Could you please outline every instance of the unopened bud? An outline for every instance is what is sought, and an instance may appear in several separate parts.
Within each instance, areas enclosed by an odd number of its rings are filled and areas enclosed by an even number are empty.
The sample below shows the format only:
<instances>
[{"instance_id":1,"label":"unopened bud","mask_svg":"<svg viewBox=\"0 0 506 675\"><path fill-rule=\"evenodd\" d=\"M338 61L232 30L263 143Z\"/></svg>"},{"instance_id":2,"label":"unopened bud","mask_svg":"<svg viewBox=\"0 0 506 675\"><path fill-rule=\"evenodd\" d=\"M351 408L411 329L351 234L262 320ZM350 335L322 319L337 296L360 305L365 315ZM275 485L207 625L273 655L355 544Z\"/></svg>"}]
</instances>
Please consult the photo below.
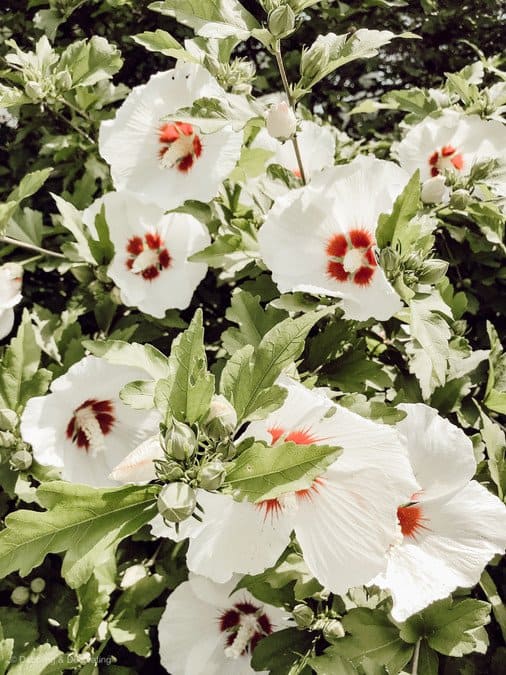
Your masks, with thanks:
<instances>
[{"instance_id":1,"label":"unopened bud","mask_svg":"<svg viewBox=\"0 0 506 675\"><path fill-rule=\"evenodd\" d=\"M198 447L198 442L195 434L191 428L185 424L173 419L164 436L167 453L176 460L181 461L186 459L192 456Z\"/></svg>"},{"instance_id":2,"label":"unopened bud","mask_svg":"<svg viewBox=\"0 0 506 675\"><path fill-rule=\"evenodd\" d=\"M295 133L297 125L297 121L293 109L289 106L287 102L283 101L271 107L266 116L266 124L267 130L271 137L283 141L292 137Z\"/></svg>"},{"instance_id":3,"label":"unopened bud","mask_svg":"<svg viewBox=\"0 0 506 675\"><path fill-rule=\"evenodd\" d=\"M38 82L32 81L28 81L25 85L24 89L26 94L30 99L34 100L38 100L44 97L44 92L42 86Z\"/></svg>"},{"instance_id":4,"label":"unopened bud","mask_svg":"<svg viewBox=\"0 0 506 675\"><path fill-rule=\"evenodd\" d=\"M323 632L324 637L330 642L344 637L345 631L342 624L339 620L335 619L336 620L331 620L326 623Z\"/></svg>"},{"instance_id":5,"label":"unopened bud","mask_svg":"<svg viewBox=\"0 0 506 675\"><path fill-rule=\"evenodd\" d=\"M387 247L380 251L379 260L381 268L386 271L393 271L397 269L399 265L399 260L397 254L391 248Z\"/></svg>"},{"instance_id":6,"label":"unopened bud","mask_svg":"<svg viewBox=\"0 0 506 675\"><path fill-rule=\"evenodd\" d=\"M452 193L450 201L450 206L459 210L464 210L467 206L470 200L470 196L468 192L464 189L457 189Z\"/></svg>"},{"instance_id":7,"label":"unopened bud","mask_svg":"<svg viewBox=\"0 0 506 675\"><path fill-rule=\"evenodd\" d=\"M180 522L190 517L195 509L196 503L196 493L188 484L179 482L166 485L163 487L158 497L157 504L159 512L166 521L173 522Z\"/></svg>"},{"instance_id":8,"label":"unopened bud","mask_svg":"<svg viewBox=\"0 0 506 675\"><path fill-rule=\"evenodd\" d=\"M200 487L209 491L217 490L224 482L226 475L226 471L223 463L218 460L213 460L201 468L198 478Z\"/></svg>"},{"instance_id":9,"label":"unopened bud","mask_svg":"<svg viewBox=\"0 0 506 675\"><path fill-rule=\"evenodd\" d=\"M422 201L427 204L440 204L447 199L449 191L445 183L445 178L441 175L437 175L426 180L422 185L421 196Z\"/></svg>"},{"instance_id":10,"label":"unopened bud","mask_svg":"<svg viewBox=\"0 0 506 675\"><path fill-rule=\"evenodd\" d=\"M23 586L17 586L12 592L10 597L12 602L16 605L20 606L24 605L29 601L30 597L30 592L28 588Z\"/></svg>"},{"instance_id":11,"label":"unopened bud","mask_svg":"<svg viewBox=\"0 0 506 675\"><path fill-rule=\"evenodd\" d=\"M144 565L140 564L135 564L130 567L125 571L120 584L121 588L126 589L133 585L147 576L147 571Z\"/></svg>"},{"instance_id":12,"label":"unopened bud","mask_svg":"<svg viewBox=\"0 0 506 675\"><path fill-rule=\"evenodd\" d=\"M31 453L26 450L17 450L10 458L10 464L13 469L17 471L22 471L28 469L31 465L33 461L33 457Z\"/></svg>"},{"instance_id":13,"label":"unopened bud","mask_svg":"<svg viewBox=\"0 0 506 675\"><path fill-rule=\"evenodd\" d=\"M46 584L45 580L43 578L37 577L30 582L30 588L33 593L39 594L43 592L45 588Z\"/></svg>"},{"instance_id":14,"label":"unopened bud","mask_svg":"<svg viewBox=\"0 0 506 675\"><path fill-rule=\"evenodd\" d=\"M0 448L12 448L16 446L16 437L12 432L8 431L0 431Z\"/></svg>"},{"instance_id":15,"label":"unopened bud","mask_svg":"<svg viewBox=\"0 0 506 675\"><path fill-rule=\"evenodd\" d=\"M66 70L65 70L58 73L55 78L55 83L60 90L65 91L69 90L72 86L72 77L70 73Z\"/></svg>"},{"instance_id":16,"label":"unopened bud","mask_svg":"<svg viewBox=\"0 0 506 675\"><path fill-rule=\"evenodd\" d=\"M223 395L213 395L210 406L209 412L206 419L206 430L211 437L217 439L227 436L234 431L237 425L237 415L235 409Z\"/></svg>"},{"instance_id":17,"label":"unopened bud","mask_svg":"<svg viewBox=\"0 0 506 675\"><path fill-rule=\"evenodd\" d=\"M30 593L29 598L33 605L38 603L40 598L39 594L35 593Z\"/></svg>"},{"instance_id":18,"label":"unopened bud","mask_svg":"<svg viewBox=\"0 0 506 675\"><path fill-rule=\"evenodd\" d=\"M302 52L300 63L300 71L303 82L308 85L323 71L328 64L330 57L331 43L327 36L320 36L309 49Z\"/></svg>"},{"instance_id":19,"label":"unopened bud","mask_svg":"<svg viewBox=\"0 0 506 675\"><path fill-rule=\"evenodd\" d=\"M120 289L116 287L116 286L111 289L110 293L110 297L113 303L119 306L123 304L122 301Z\"/></svg>"},{"instance_id":20,"label":"unopened bud","mask_svg":"<svg viewBox=\"0 0 506 675\"><path fill-rule=\"evenodd\" d=\"M302 603L295 606L293 610L293 615L296 625L300 628L306 629L310 627L314 620L314 613L312 609L307 605Z\"/></svg>"},{"instance_id":21,"label":"unopened bud","mask_svg":"<svg viewBox=\"0 0 506 675\"><path fill-rule=\"evenodd\" d=\"M436 259L431 259L424 261L421 272L418 276L419 282L424 283L431 284L435 283L445 275L448 268L448 262Z\"/></svg>"},{"instance_id":22,"label":"unopened bud","mask_svg":"<svg viewBox=\"0 0 506 675\"><path fill-rule=\"evenodd\" d=\"M9 409L0 409L0 429L3 430L9 431L15 428L18 421L18 417L16 413Z\"/></svg>"},{"instance_id":23,"label":"unopened bud","mask_svg":"<svg viewBox=\"0 0 506 675\"><path fill-rule=\"evenodd\" d=\"M281 5L275 9L269 14L268 21L269 32L276 38L279 39L288 35L292 32L295 26L295 14L289 5Z\"/></svg>"}]
</instances>

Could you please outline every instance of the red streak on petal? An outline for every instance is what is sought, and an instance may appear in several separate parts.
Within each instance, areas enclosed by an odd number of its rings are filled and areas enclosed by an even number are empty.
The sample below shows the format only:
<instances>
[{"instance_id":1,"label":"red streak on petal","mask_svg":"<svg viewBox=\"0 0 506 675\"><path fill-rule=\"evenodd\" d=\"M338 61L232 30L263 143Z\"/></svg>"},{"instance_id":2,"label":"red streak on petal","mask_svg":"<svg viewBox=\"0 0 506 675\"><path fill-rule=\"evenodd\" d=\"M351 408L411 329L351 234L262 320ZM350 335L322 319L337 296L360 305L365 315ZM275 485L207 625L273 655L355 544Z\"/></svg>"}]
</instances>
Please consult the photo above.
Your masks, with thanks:
<instances>
[{"instance_id":1,"label":"red streak on petal","mask_svg":"<svg viewBox=\"0 0 506 675\"><path fill-rule=\"evenodd\" d=\"M163 269L167 269L169 266L171 261L171 257L167 249L163 248L160 252L158 257L160 265Z\"/></svg>"},{"instance_id":2,"label":"red streak on petal","mask_svg":"<svg viewBox=\"0 0 506 675\"><path fill-rule=\"evenodd\" d=\"M377 262L376 257L372 248L371 248L366 251L365 256L365 257L370 265L374 267L377 266Z\"/></svg>"},{"instance_id":3,"label":"red streak on petal","mask_svg":"<svg viewBox=\"0 0 506 675\"><path fill-rule=\"evenodd\" d=\"M442 147L441 153L443 157L448 157L452 155L456 152L456 149L451 145L447 145Z\"/></svg>"},{"instance_id":4,"label":"red streak on petal","mask_svg":"<svg viewBox=\"0 0 506 675\"><path fill-rule=\"evenodd\" d=\"M327 274L336 280L342 282L347 281L349 277L349 273L345 270L343 265L341 263L337 262L330 261L327 265Z\"/></svg>"},{"instance_id":5,"label":"red streak on petal","mask_svg":"<svg viewBox=\"0 0 506 675\"><path fill-rule=\"evenodd\" d=\"M429 163L431 166L435 166L437 163L439 158L439 154L436 150L429 158Z\"/></svg>"},{"instance_id":6,"label":"red streak on petal","mask_svg":"<svg viewBox=\"0 0 506 675\"><path fill-rule=\"evenodd\" d=\"M335 234L329 241L327 245L326 251L327 255L340 258L344 256L348 248L348 244L346 238L343 234Z\"/></svg>"},{"instance_id":7,"label":"red streak on petal","mask_svg":"<svg viewBox=\"0 0 506 675\"><path fill-rule=\"evenodd\" d=\"M437 167L433 166L430 171L432 178L440 174L439 170Z\"/></svg>"},{"instance_id":8,"label":"red streak on petal","mask_svg":"<svg viewBox=\"0 0 506 675\"><path fill-rule=\"evenodd\" d=\"M358 229L350 230L349 234L351 242L355 248L368 248L372 246L374 242L372 236L366 230Z\"/></svg>"},{"instance_id":9,"label":"red streak on petal","mask_svg":"<svg viewBox=\"0 0 506 675\"><path fill-rule=\"evenodd\" d=\"M416 538L416 534L418 534L420 530L429 529L422 523L428 519L424 518L422 509L419 504L410 505L399 507L397 511L397 515L401 529L403 535L407 537Z\"/></svg>"},{"instance_id":10,"label":"red streak on petal","mask_svg":"<svg viewBox=\"0 0 506 675\"><path fill-rule=\"evenodd\" d=\"M176 125L171 123L167 123L160 127L159 134L159 138L160 142L165 143L171 143L179 139L179 133Z\"/></svg>"},{"instance_id":11,"label":"red streak on petal","mask_svg":"<svg viewBox=\"0 0 506 675\"><path fill-rule=\"evenodd\" d=\"M370 267L362 266L355 273L353 279L354 283L360 286L365 286L369 285L374 274L375 270Z\"/></svg>"},{"instance_id":12,"label":"red streak on petal","mask_svg":"<svg viewBox=\"0 0 506 675\"><path fill-rule=\"evenodd\" d=\"M258 609L258 607L246 601L244 602L239 602L234 605L235 608L240 612L244 614L254 614Z\"/></svg>"},{"instance_id":13,"label":"red streak on petal","mask_svg":"<svg viewBox=\"0 0 506 675\"><path fill-rule=\"evenodd\" d=\"M142 277L146 280L150 281L154 279L159 276L160 273L158 269L155 265L152 265L142 270Z\"/></svg>"},{"instance_id":14,"label":"red streak on petal","mask_svg":"<svg viewBox=\"0 0 506 675\"><path fill-rule=\"evenodd\" d=\"M126 265L127 269L131 270L133 266L134 260L134 258L129 258L128 260L127 258Z\"/></svg>"},{"instance_id":15,"label":"red streak on petal","mask_svg":"<svg viewBox=\"0 0 506 675\"><path fill-rule=\"evenodd\" d=\"M226 611L220 616L219 621L219 626L221 631L224 632L235 626L239 624L240 618L240 613L233 609L231 609Z\"/></svg>"},{"instance_id":16,"label":"red streak on petal","mask_svg":"<svg viewBox=\"0 0 506 675\"><path fill-rule=\"evenodd\" d=\"M186 136L191 136L194 132L193 127L191 124L182 122L176 122L175 124L177 128L180 132Z\"/></svg>"},{"instance_id":17,"label":"red streak on petal","mask_svg":"<svg viewBox=\"0 0 506 675\"><path fill-rule=\"evenodd\" d=\"M294 169L292 169L292 174L293 172L294 176L300 179L301 179L302 176L301 175L300 169L296 168Z\"/></svg>"},{"instance_id":18,"label":"red streak on petal","mask_svg":"<svg viewBox=\"0 0 506 675\"><path fill-rule=\"evenodd\" d=\"M202 152L202 144L200 140L199 136L195 136L193 140L193 151L194 155L198 158L201 156Z\"/></svg>"},{"instance_id":19,"label":"red streak on petal","mask_svg":"<svg viewBox=\"0 0 506 675\"><path fill-rule=\"evenodd\" d=\"M189 154L185 156L177 163L177 168L180 172L185 173L186 173L190 170L193 165L194 161L193 154Z\"/></svg>"},{"instance_id":20,"label":"red streak on petal","mask_svg":"<svg viewBox=\"0 0 506 675\"><path fill-rule=\"evenodd\" d=\"M459 171L463 169L464 163L463 155L459 154L451 158L451 162L455 169L459 170Z\"/></svg>"},{"instance_id":21,"label":"red streak on petal","mask_svg":"<svg viewBox=\"0 0 506 675\"><path fill-rule=\"evenodd\" d=\"M282 506L277 498L272 499L268 499L259 501L255 505L259 510L263 510L265 514L265 520L269 515L272 517L279 515L282 510Z\"/></svg>"},{"instance_id":22,"label":"red streak on petal","mask_svg":"<svg viewBox=\"0 0 506 675\"><path fill-rule=\"evenodd\" d=\"M284 441L287 442L292 442L299 445L309 445L318 441L319 439L314 436L307 430L296 430L288 432L280 427L273 427L267 430L271 437L271 445L274 445L281 437L285 436Z\"/></svg>"},{"instance_id":23,"label":"red streak on petal","mask_svg":"<svg viewBox=\"0 0 506 675\"><path fill-rule=\"evenodd\" d=\"M145 236L145 240L148 247L152 250L157 250L161 247L162 243L160 235L157 233L147 233Z\"/></svg>"},{"instance_id":24,"label":"red streak on petal","mask_svg":"<svg viewBox=\"0 0 506 675\"><path fill-rule=\"evenodd\" d=\"M144 245L142 240L140 236L135 236L130 238L127 245L127 252L133 255L138 255L144 250Z\"/></svg>"}]
</instances>

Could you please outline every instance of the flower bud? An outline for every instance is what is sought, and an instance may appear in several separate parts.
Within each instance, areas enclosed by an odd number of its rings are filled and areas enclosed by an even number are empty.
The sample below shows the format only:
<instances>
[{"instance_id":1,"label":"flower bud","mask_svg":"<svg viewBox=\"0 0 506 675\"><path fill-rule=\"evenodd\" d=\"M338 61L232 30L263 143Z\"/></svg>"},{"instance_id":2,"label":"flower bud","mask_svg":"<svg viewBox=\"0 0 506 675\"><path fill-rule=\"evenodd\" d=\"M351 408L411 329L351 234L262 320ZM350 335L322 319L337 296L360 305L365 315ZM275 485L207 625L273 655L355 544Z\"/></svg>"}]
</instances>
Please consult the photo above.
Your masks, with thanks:
<instances>
[{"instance_id":1,"label":"flower bud","mask_svg":"<svg viewBox=\"0 0 506 675\"><path fill-rule=\"evenodd\" d=\"M22 471L28 469L31 465L33 461L33 456L29 451L25 450L17 450L10 458L10 464L13 469L17 471Z\"/></svg>"},{"instance_id":2,"label":"flower bud","mask_svg":"<svg viewBox=\"0 0 506 675\"><path fill-rule=\"evenodd\" d=\"M450 206L459 210L464 210L467 206L470 200L470 196L468 192L464 189L457 189L452 193L450 201Z\"/></svg>"},{"instance_id":3,"label":"flower bud","mask_svg":"<svg viewBox=\"0 0 506 675\"><path fill-rule=\"evenodd\" d=\"M18 417L16 413L9 409L0 409L0 430L12 431L15 428L18 421Z\"/></svg>"},{"instance_id":4,"label":"flower bud","mask_svg":"<svg viewBox=\"0 0 506 675\"><path fill-rule=\"evenodd\" d=\"M147 571L145 566L141 564L135 564L126 569L120 583L121 588L126 589L133 585L147 576Z\"/></svg>"},{"instance_id":5,"label":"flower bud","mask_svg":"<svg viewBox=\"0 0 506 675\"><path fill-rule=\"evenodd\" d=\"M444 276L448 268L448 262L436 259L430 259L423 262L421 272L418 276L418 281L422 283L432 284L437 282L440 278Z\"/></svg>"},{"instance_id":6,"label":"flower bud","mask_svg":"<svg viewBox=\"0 0 506 675\"><path fill-rule=\"evenodd\" d=\"M289 5L281 5L275 9L269 14L268 21L269 32L276 38L279 39L288 35L292 32L295 26L295 14Z\"/></svg>"},{"instance_id":7,"label":"flower bud","mask_svg":"<svg viewBox=\"0 0 506 675\"><path fill-rule=\"evenodd\" d=\"M12 448L16 446L16 437L12 432L8 431L0 431L0 448Z\"/></svg>"},{"instance_id":8,"label":"flower bud","mask_svg":"<svg viewBox=\"0 0 506 675\"><path fill-rule=\"evenodd\" d=\"M421 197L422 201L427 204L439 204L446 200L449 192L445 183L445 179L443 175L438 175L428 179L422 184Z\"/></svg>"},{"instance_id":9,"label":"flower bud","mask_svg":"<svg viewBox=\"0 0 506 675\"><path fill-rule=\"evenodd\" d=\"M33 593L39 594L43 592L45 588L46 584L45 580L43 578L37 577L30 582L30 588Z\"/></svg>"},{"instance_id":10,"label":"flower bud","mask_svg":"<svg viewBox=\"0 0 506 675\"><path fill-rule=\"evenodd\" d=\"M68 70L65 70L58 73L55 78L55 83L60 91L65 91L69 90L72 86L72 77Z\"/></svg>"},{"instance_id":11,"label":"flower bud","mask_svg":"<svg viewBox=\"0 0 506 675\"><path fill-rule=\"evenodd\" d=\"M34 100L38 100L44 97L44 92L42 86L38 82L32 81L28 81L25 85L24 89L26 94L30 99Z\"/></svg>"},{"instance_id":12,"label":"flower bud","mask_svg":"<svg viewBox=\"0 0 506 675\"><path fill-rule=\"evenodd\" d=\"M295 606L293 610L293 615L296 625L300 628L306 629L310 627L314 620L314 613L308 605L302 603Z\"/></svg>"},{"instance_id":13,"label":"flower bud","mask_svg":"<svg viewBox=\"0 0 506 675\"><path fill-rule=\"evenodd\" d=\"M206 429L208 433L212 438L219 439L230 434L237 427L237 415L235 409L223 395L213 395L210 406L209 412L206 419Z\"/></svg>"},{"instance_id":14,"label":"flower bud","mask_svg":"<svg viewBox=\"0 0 506 675\"><path fill-rule=\"evenodd\" d=\"M12 592L10 597L12 602L16 605L20 606L24 605L29 601L30 597L30 592L28 588L23 586L17 586Z\"/></svg>"},{"instance_id":15,"label":"flower bud","mask_svg":"<svg viewBox=\"0 0 506 675\"><path fill-rule=\"evenodd\" d=\"M110 297L113 303L119 306L123 304L121 296L121 292L119 288L115 286L111 289L110 293Z\"/></svg>"},{"instance_id":16,"label":"flower bud","mask_svg":"<svg viewBox=\"0 0 506 675\"><path fill-rule=\"evenodd\" d=\"M223 463L218 460L213 460L201 468L198 478L200 487L209 491L217 490L224 482L226 475L226 471Z\"/></svg>"},{"instance_id":17,"label":"flower bud","mask_svg":"<svg viewBox=\"0 0 506 675\"><path fill-rule=\"evenodd\" d=\"M30 593L29 597L32 604L36 604L38 603L40 598L39 594L34 593Z\"/></svg>"},{"instance_id":18,"label":"flower bud","mask_svg":"<svg viewBox=\"0 0 506 675\"><path fill-rule=\"evenodd\" d=\"M342 623L339 620L335 619L327 622L323 630L323 634L326 640L331 642L344 637L345 633Z\"/></svg>"},{"instance_id":19,"label":"flower bud","mask_svg":"<svg viewBox=\"0 0 506 675\"><path fill-rule=\"evenodd\" d=\"M162 489L158 497L157 504L159 512L166 521L173 522L180 522L190 517L195 509L196 503L196 496L195 492L188 484L179 482L165 485Z\"/></svg>"},{"instance_id":20,"label":"flower bud","mask_svg":"<svg viewBox=\"0 0 506 675\"><path fill-rule=\"evenodd\" d=\"M295 133L297 125L297 121L294 112L287 102L283 101L272 106L268 112L266 118L266 124L267 130L271 137L283 141L292 137Z\"/></svg>"},{"instance_id":21,"label":"flower bud","mask_svg":"<svg viewBox=\"0 0 506 675\"><path fill-rule=\"evenodd\" d=\"M382 269L386 271L393 271L397 269L399 265L399 259L397 255L393 249L388 246L380 251L379 261Z\"/></svg>"},{"instance_id":22,"label":"flower bud","mask_svg":"<svg viewBox=\"0 0 506 675\"><path fill-rule=\"evenodd\" d=\"M191 428L185 424L176 420L173 420L166 432L164 437L167 453L175 459L179 461L183 461L192 456L198 446L197 438Z\"/></svg>"},{"instance_id":23,"label":"flower bud","mask_svg":"<svg viewBox=\"0 0 506 675\"><path fill-rule=\"evenodd\" d=\"M324 70L328 63L330 58L330 48L329 41L325 39L327 36L320 36L308 50L304 50L301 55L300 68L300 72L304 83L310 84Z\"/></svg>"}]
</instances>

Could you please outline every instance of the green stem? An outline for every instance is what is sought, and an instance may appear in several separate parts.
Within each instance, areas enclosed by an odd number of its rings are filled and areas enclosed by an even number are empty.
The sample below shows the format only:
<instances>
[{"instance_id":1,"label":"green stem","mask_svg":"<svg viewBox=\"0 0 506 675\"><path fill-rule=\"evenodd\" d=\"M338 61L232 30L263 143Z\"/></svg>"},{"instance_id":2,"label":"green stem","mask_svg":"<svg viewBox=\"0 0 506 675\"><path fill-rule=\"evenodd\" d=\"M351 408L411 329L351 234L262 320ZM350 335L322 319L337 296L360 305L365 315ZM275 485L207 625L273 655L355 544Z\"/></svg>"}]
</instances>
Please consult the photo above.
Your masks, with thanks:
<instances>
[{"instance_id":1,"label":"green stem","mask_svg":"<svg viewBox=\"0 0 506 675\"><path fill-rule=\"evenodd\" d=\"M502 601L495 584L492 578L488 572L485 570L482 574L479 584L491 605L494 616L501 630L504 639L506 640L506 608Z\"/></svg>"},{"instance_id":2,"label":"green stem","mask_svg":"<svg viewBox=\"0 0 506 675\"><path fill-rule=\"evenodd\" d=\"M295 114L294 101L291 92L279 44L278 43L274 52L281 78L283 86L285 92L290 106ZM307 182L297 137L296 132L291 139L296 157L302 182L303 182L304 186Z\"/></svg>"},{"instance_id":3,"label":"green stem","mask_svg":"<svg viewBox=\"0 0 506 675\"><path fill-rule=\"evenodd\" d=\"M78 126L70 119L66 117L58 111L52 109L53 114L63 121L67 124L75 131L85 140L89 143L95 145L95 142L93 138Z\"/></svg>"},{"instance_id":4,"label":"green stem","mask_svg":"<svg viewBox=\"0 0 506 675\"><path fill-rule=\"evenodd\" d=\"M412 666L411 675L417 675L418 673L418 665L419 657L421 642L421 638L419 638L415 646L414 653L412 661Z\"/></svg>"},{"instance_id":5,"label":"green stem","mask_svg":"<svg viewBox=\"0 0 506 675\"><path fill-rule=\"evenodd\" d=\"M0 241L12 245L29 250L35 251L42 254L53 257L64 259L66 260L66 256L60 253L51 251L47 249L12 238L8 236L0 237Z\"/></svg>"}]
</instances>

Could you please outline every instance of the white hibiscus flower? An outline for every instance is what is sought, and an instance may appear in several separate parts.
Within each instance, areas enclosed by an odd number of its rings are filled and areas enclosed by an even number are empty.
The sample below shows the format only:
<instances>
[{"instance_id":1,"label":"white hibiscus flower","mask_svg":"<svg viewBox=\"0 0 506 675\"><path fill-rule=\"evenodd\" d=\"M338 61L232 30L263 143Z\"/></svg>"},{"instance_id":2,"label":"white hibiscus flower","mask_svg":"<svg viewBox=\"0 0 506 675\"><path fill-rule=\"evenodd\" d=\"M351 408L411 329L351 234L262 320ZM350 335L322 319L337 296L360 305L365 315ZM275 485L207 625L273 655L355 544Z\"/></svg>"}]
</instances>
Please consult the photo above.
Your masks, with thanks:
<instances>
[{"instance_id":1,"label":"white hibiscus flower","mask_svg":"<svg viewBox=\"0 0 506 675\"><path fill-rule=\"evenodd\" d=\"M212 134L201 134L197 128L176 119L167 121L167 116L181 108L191 106L196 99L203 97L224 98L226 93L202 66L179 62L174 69L153 75L147 84L135 87L118 110L114 119L102 122L99 138L99 152L110 165L115 189L132 191L167 210L175 208L190 199L207 202L216 196L221 184L235 166L241 152L242 132L235 132L229 126Z\"/></svg>"},{"instance_id":2,"label":"white hibiscus flower","mask_svg":"<svg viewBox=\"0 0 506 675\"><path fill-rule=\"evenodd\" d=\"M169 597L158 627L161 663L171 675L253 675L254 671L250 664L252 654L257 644L265 637L276 631L287 627L288 614L281 609L260 602L244 589L232 593L240 578L236 577L226 584L216 584L208 579L190 574L189 580L178 586Z\"/></svg>"},{"instance_id":3,"label":"white hibiscus flower","mask_svg":"<svg viewBox=\"0 0 506 675\"><path fill-rule=\"evenodd\" d=\"M60 468L63 480L99 487L119 485L108 477L112 469L134 448L144 439L154 434L158 430L159 416L155 411L139 411L126 406L118 396L123 386L129 382L146 378L147 374L143 369L114 365L93 356L86 356L53 382L48 396L30 398L22 415L20 428L23 440L32 445L34 457L40 464Z\"/></svg>"},{"instance_id":4,"label":"white hibiscus flower","mask_svg":"<svg viewBox=\"0 0 506 675\"><path fill-rule=\"evenodd\" d=\"M462 431L438 415L437 411L423 404L400 405L407 413L407 417L397 426L409 454L415 476L420 487L407 503L398 508L398 517L403 536L402 541L391 549L387 571L373 582L390 591L393 598L392 616L398 621L403 621L435 601L446 597L458 587L472 587L477 583L485 566L494 555L502 553L506 545L506 509L502 502L476 481L471 481L476 469L472 444Z\"/></svg>"},{"instance_id":5,"label":"white hibiscus flower","mask_svg":"<svg viewBox=\"0 0 506 675\"><path fill-rule=\"evenodd\" d=\"M244 435L274 444L281 440L302 444L328 444L343 447L343 454L308 488L257 503L235 502L230 496L199 491L198 500L204 508L203 522L188 520L183 523L178 536L157 517L153 523L153 534L175 538L190 537L187 561L189 569L219 582L228 581L234 572L256 574L273 565L289 543L290 533L294 529L308 568L324 586L337 593L345 593L350 587L368 582L375 571L386 567L386 552L400 534L396 516L399 496L405 500L416 488L405 450L401 447L396 431L392 428L369 421L335 404L321 391L311 391L289 378L280 378L278 383L288 389L288 395L282 407L264 420L250 424Z\"/></svg>"},{"instance_id":6,"label":"white hibiscus flower","mask_svg":"<svg viewBox=\"0 0 506 675\"><path fill-rule=\"evenodd\" d=\"M107 273L120 289L122 302L126 305L137 307L142 311L158 318L163 318L167 309L177 308L184 309L190 304L194 291L207 272L207 264L188 262L188 257L210 244L210 237L206 227L191 215L179 213L163 215L163 210L156 205L147 203L129 192L110 192L83 212L83 220L95 237L94 219L103 205L111 239L116 251Z\"/></svg>"},{"instance_id":7,"label":"white hibiscus flower","mask_svg":"<svg viewBox=\"0 0 506 675\"><path fill-rule=\"evenodd\" d=\"M447 110L438 117L428 117L420 123L412 127L401 142L394 146L393 150L403 168L412 175L419 168L422 182L442 174L447 171L468 175L474 163L489 159L503 159L506 152L506 128L501 122L484 120L476 115L468 115L452 110ZM506 185L499 183L496 187L502 195L506 193Z\"/></svg>"},{"instance_id":8,"label":"white hibiscus flower","mask_svg":"<svg viewBox=\"0 0 506 675\"><path fill-rule=\"evenodd\" d=\"M375 253L375 232L379 215L391 211L393 203L409 179L409 175L395 164L368 156L360 156L348 164L329 168L314 176L309 185L291 192L275 201L258 235L261 257L272 272L273 279L282 293L300 291L341 298L345 316L350 319L366 320L372 317L386 321L402 308L402 303L378 265Z\"/></svg>"},{"instance_id":9,"label":"white hibiscus flower","mask_svg":"<svg viewBox=\"0 0 506 675\"><path fill-rule=\"evenodd\" d=\"M0 340L7 336L12 329L14 322L14 312L13 307L19 303L22 298L21 291L23 270L21 266L15 263L5 263L0 268Z\"/></svg>"}]
</instances>

